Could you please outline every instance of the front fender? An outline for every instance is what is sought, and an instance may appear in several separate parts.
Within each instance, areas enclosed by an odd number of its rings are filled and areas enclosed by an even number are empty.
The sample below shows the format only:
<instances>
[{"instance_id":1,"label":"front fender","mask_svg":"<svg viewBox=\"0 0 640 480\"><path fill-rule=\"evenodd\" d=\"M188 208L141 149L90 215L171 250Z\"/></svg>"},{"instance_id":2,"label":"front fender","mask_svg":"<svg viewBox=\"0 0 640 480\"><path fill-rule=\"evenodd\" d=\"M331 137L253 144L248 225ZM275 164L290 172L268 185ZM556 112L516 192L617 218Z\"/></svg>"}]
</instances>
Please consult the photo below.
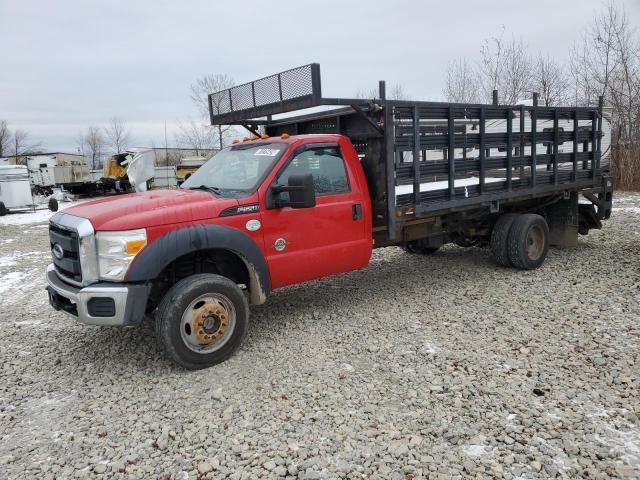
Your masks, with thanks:
<instances>
[{"instance_id":1,"label":"front fender","mask_svg":"<svg viewBox=\"0 0 640 480\"><path fill-rule=\"evenodd\" d=\"M262 252L254 240L241 231L227 226L214 224L199 224L173 230L146 246L135 259L126 276L125 281L130 282L137 282L153 280L174 260L185 255L203 250L214 249L228 250L238 255L247 265L250 275L255 274L263 297L267 295L270 290L270 278L267 264Z\"/></svg>"}]
</instances>

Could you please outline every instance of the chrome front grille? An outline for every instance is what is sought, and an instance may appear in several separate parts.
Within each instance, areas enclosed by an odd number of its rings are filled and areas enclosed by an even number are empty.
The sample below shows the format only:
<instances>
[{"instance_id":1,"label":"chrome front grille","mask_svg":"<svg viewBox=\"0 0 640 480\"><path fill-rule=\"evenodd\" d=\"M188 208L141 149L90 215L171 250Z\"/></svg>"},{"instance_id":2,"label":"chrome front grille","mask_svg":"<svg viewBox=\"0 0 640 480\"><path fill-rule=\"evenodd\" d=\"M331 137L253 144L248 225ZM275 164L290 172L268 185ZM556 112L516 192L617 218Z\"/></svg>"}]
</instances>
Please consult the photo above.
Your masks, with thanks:
<instances>
[{"instance_id":1,"label":"chrome front grille","mask_svg":"<svg viewBox=\"0 0 640 480\"><path fill-rule=\"evenodd\" d=\"M82 273L79 250L79 236L77 231L62 227L54 223L50 223L49 228L50 246L52 253L53 263L57 272L61 277L78 283L82 282Z\"/></svg>"}]
</instances>

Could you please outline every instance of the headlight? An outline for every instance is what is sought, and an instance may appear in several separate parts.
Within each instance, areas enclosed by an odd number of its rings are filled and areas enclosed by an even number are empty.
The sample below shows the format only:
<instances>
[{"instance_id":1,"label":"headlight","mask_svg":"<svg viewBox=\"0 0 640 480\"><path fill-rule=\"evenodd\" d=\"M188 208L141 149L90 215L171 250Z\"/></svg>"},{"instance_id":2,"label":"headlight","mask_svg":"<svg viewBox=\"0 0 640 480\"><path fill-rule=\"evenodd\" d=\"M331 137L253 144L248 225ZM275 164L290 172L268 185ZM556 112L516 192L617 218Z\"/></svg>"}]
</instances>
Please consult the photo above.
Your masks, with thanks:
<instances>
[{"instance_id":1,"label":"headlight","mask_svg":"<svg viewBox=\"0 0 640 480\"><path fill-rule=\"evenodd\" d=\"M135 230L96 232L96 239L99 277L101 280L116 281L122 281L132 261L138 253L143 249L147 242L146 230L142 229Z\"/></svg>"}]
</instances>

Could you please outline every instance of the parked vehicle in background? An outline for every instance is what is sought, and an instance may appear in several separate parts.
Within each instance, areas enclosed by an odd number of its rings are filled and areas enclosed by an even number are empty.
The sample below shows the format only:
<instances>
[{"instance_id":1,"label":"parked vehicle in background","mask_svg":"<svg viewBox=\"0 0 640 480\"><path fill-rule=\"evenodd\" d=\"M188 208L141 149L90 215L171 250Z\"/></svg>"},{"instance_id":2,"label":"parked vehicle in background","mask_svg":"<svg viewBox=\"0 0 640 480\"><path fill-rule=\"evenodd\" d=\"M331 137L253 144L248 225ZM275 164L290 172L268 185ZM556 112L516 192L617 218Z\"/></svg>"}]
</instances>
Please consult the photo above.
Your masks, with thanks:
<instances>
[{"instance_id":1,"label":"parked vehicle in background","mask_svg":"<svg viewBox=\"0 0 640 480\"><path fill-rule=\"evenodd\" d=\"M29 172L27 166L19 165L0 165L0 216L4 216L12 211L20 210L35 209L36 206L33 199ZM49 209L56 212L58 208L58 201L54 198L50 198L48 202Z\"/></svg>"},{"instance_id":2,"label":"parked vehicle in background","mask_svg":"<svg viewBox=\"0 0 640 480\"><path fill-rule=\"evenodd\" d=\"M75 194L91 194L95 192L95 183L82 155L59 153L50 153L46 154L30 155L25 158L34 192L38 195L51 195L54 188L60 188Z\"/></svg>"},{"instance_id":3,"label":"parked vehicle in background","mask_svg":"<svg viewBox=\"0 0 640 480\"><path fill-rule=\"evenodd\" d=\"M154 166L154 175L152 179L151 178L150 188L154 189L165 188L176 188L178 184L177 170L175 166Z\"/></svg>"},{"instance_id":4,"label":"parked vehicle in background","mask_svg":"<svg viewBox=\"0 0 640 480\"><path fill-rule=\"evenodd\" d=\"M119 154L114 155L105 161L104 168L104 177L100 179L99 183L102 189L106 191L112 190L117 192L142 191L143 184L148 188L174 188L178 186L179 180L178 168L173 165L158 165L156 149L150 148L133 148ZM193 167L192 172L198 169Z\"/></svg>"},{"instance_id":5,"label":"parked vehicle in background","mask_svg":"<svg viewBox=\"0 0 640 480\"><path fill-rule=\"evenodd\" d=\"M177 166L177 175L178 183L180 184L187 179L201 167L210 157L205 158L200 156L188 156L180 159Z\"/></svg>"},{"instance_id":6,"label":"parked vehicle in background","mask_svg":"<svg viewBox=\"0 0 640 480\"><path fill-rule=\"evenodd\" d=\"M211 124L241 125L253 134L216 154L176 190L160 190L83 203L51 217L50 242L54 260L47 270L50 305L88 324L128 326L139 325L146 314L155 316L156 337L167 356L187 369L203 368L226 360L240 344L248 326L249 306L264 303L273 289L366 267L374 248L400 246L410 254L430 255L448 242L464 246L489 246L498 265L523 269L536 269L544 262L550 245L575 246L579 235L600 228L612 209L612 180L606 175L607 157L603 155L603 108L584 108L438 103L386 99L384 81L376 99L323 98L321 92L319 64L311 64L212 94L209 102L220 107L211 114ZM273 116L319 106L335 108L286 118Z\"/></svg>"},{"instance_id":7,"label":"parked vehicle in background","mask_svg":"<svg viewBox=\"0 0 640 480\"><path fill-rule=\"evenodd\" d=\"M26 166L14 165L0 165L0 217L9 213L9 209L24 209L33 207L33 201L28 171Z\"/></svg>"},{"instance_id":8,"label":"parked vehicle in background","mask_svg":"<svg viewBox=\"0 0 640 480\"><path fill-rule=\"evenodd\" d=\"M123 192L131 191L131 186L128 178L126 174L127 167L126 164L129 154L127 151L122 153L116 154L106 159L103 165L103 175L99 182L100 189L104 192L110 191Z\"/></svg>"}]
</instances>

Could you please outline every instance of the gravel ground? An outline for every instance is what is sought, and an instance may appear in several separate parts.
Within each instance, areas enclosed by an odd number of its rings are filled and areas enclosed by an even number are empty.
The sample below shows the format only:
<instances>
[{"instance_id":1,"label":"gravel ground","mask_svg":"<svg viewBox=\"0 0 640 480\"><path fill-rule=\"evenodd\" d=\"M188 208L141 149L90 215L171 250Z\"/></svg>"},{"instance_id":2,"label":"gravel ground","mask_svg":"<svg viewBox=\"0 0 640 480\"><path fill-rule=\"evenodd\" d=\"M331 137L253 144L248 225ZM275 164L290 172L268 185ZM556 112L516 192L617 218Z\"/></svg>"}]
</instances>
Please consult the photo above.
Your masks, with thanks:
<instances>
[{"instance_id":1,"label":"gravel ground","mask_svg":"<svg viewBox=\"0 0 640 480\"><path fill-rule=\"evenodd\" d=\"M84 327L47 307L43 277L48 258L46 224L2 225L0 232L0 478L292 478L313 479L336 478L640 478L639 324L640 312L640 194L617 195L616 210L604 230L581 237L578 249L551 251L543 268L529 272L495 268L487 250L446 247L432 257L413 256L393 248L376 251L371 266L364 270L275 292L265 305L253 309L250 333L241 350L225 364L195 373L179 370L160 356L150 326L127 330Z\"/></svg>"}]
</instances>

